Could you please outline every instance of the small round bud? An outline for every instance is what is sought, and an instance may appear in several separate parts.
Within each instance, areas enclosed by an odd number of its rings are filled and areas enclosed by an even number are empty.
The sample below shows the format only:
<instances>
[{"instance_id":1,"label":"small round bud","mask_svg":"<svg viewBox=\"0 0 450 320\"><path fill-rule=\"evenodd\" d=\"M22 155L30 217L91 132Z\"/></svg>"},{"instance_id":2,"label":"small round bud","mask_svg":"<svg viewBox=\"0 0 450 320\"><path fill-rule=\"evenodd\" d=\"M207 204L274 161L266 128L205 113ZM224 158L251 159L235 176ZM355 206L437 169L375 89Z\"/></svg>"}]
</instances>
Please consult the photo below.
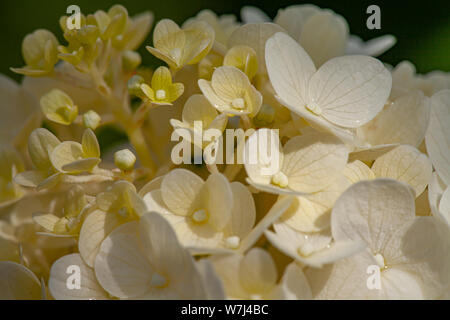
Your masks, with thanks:
<instances>
[{"instance_id":1,"label":"small round bud","mask_svg":"<svg viewBox=\"0 0 450 320\"><path fill-rule=\"evenodd\" d=\"M129 50L124 52L122 58L123 68L127 71L132 71L134 70L141 64L142 60L140 54L134 51Z\"/></svg>"},{"instance_id":2,"label":"small round bud","mask_svg":"<svg viewBox=\"0 0 450 320\"><path fill-rule=\"evenodd\" d=\"M87 128L94 130L100 125L101 121L101 117L95 111L91 110L89 110L89 111L83 114L83 125Z\"/></svg>"},{"instance_id":3,"label":"small round bud","mask_svg":"<svg viewBox=\"0 0 450 320\"><path fill-rule=\"evenodd\" d=\"M129 93L136 96L142 98L146 96L142 93L141 85L145 83L145 81L143 77L138 75L133 75L135 76L131 77L127 84L128 86Z\"/></svg>"},{"instance_id":4,"label":"small round bud","mask_svg":"<svg viewBox=\"0 0 450 320\"><path fill-rule=\"evenodd\" d=\"M120 169L124 171L127 171L132 170L136 161L136 157L130 150L126 149L118 151L114 154L114 161L116 166Z\"/></svg>"}]
</instances>

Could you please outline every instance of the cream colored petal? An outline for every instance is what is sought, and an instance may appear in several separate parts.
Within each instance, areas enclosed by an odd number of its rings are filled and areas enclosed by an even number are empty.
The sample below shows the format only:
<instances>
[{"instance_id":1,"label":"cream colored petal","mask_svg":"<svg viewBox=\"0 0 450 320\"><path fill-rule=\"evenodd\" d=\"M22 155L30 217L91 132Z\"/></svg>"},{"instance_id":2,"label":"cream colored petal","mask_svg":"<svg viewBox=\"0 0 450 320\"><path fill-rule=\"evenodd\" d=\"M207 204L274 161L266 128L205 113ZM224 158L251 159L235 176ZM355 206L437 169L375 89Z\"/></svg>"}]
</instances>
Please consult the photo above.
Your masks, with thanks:
<instances>
[{"instance_id":1,"label":"cream colored petal","mask_svg":"<svg viewBox=\"0 0 450 320\"><path fill-rule=\"evenodd\" d=\"M346 48L348 33L348 25L344 18L338 15L328 11L324 11L313 15L308 19L305 22L302 27L299 39L298 38L300 44L312 58L317 68L330 59L344 54Z\"/></svg>"},{"instance_id":2,"label":"cream colored petal","mask_svg":"<svg viewBox=\"0 0 450 320\"><path fill-rule=\"evenodd\" d=\"M227 179L224 175L217 173L212 173L204 184L200 193L201 208L203 208L208 212L209 216L208 223L218 231L223 230L227 225L232 217L232 210L234 203L233 198L233 193L230 185Z\"/></svg>"},{"instance_id":3,"label":"cream colored petal","mask_svg":"<svg viewBox=\"0 0 450 320\"><path fill-rule=\"evenodd\" d=\"M186 46L184 50L182 59L183 63L190 64L196 64L202 60L209 52L214 44L215 34L214 29L207 23L203 21L196 21L191 23L184 29L184 33L186 38Z\"/></svg>"},{"instance_id":4,"label":"cream colored petal","mask_svg":"<svg viewBox=\"0 0 450 320\"><path fill-rule=\"evenodd\" d=\"M372 147L364 147L358 148L354 151L350 153L349 157L349 161L352 162L356 160L364 161L368 161L370 162L375 160L381 156L394 149L399 145L397 144L388 144L386 145L380 145Z\"/></svg>"},{"instance_id":5,"label":"cream colored petal","mask_svg":"<svg viewBox=\"0 0 450 320\"><path fill-rule=\"evenodd\" d=\"M82 143L83 156L86 158L100 158L100 147L98 141L94 132L90 129L86 129L84 133L83 132Z\"/></svg>"},{"instance_id":6,"label":"cream colored petal","mask_svg":"<svg viewBox=\"0 0 450 320\"><path fill-rule=\"evenodd\" d=\"M185 216L190 214L197 197L204 183L202 179L195 174L185 169L175 169L168 173L164 178L161 185L162 198L167 206L173 213Z\"/></svg>"},{"instance_id":7,"label":"cream colored petal","mask_svg":"<svg viewBox=\"0 0 450 320\"><path fill-rule=\"evenodd\" d=\"M275 264L272 258L268 252L259 248L253 248L245 255L240 264L239 271L239 277L243 288L250 294L260 295L268 293L275 285L278 277Z\"/></svg>"},{"instance_id":8,"label":"cream colored petal","mask_svg":"<svg viewBox=\"0 0 450 320\"><path fill-rule=\"evenodd\" d=\"M397 40L394 36L390 35L385 35L378 37L372 39L364 43L359 37L350 34L347 44L347 48L346 53L351 55L354 54L359 54L373 56L375 57L380 55L388 50L393 46L394 46Z\"/></svg>"},{"instance_id":9,"label":"cream colored petal","mask_svg":"<svg viewBox=\"0 0 450 320\"><path fill-rule=\"evenodd\" d=\"M79 254L70 254L60 258L54 262L51 268L48 287L51 294L56 300L103 300L108 299L108 295L103 289L98 282L95 275L94 270L86 265ZM68 283L73 284L70 278L74 279L78 274L80 278L80 289L71 289L68 287Z\"/></svg>"},{"instance_id":10,"label":"cream colored petal","mask_svg":"<svg viewBox=\"0 0 450 320\"><path fill-rule=\"evenodd\" d=\"M440 214L444 217L448 224L450 225L450 187L447 187L443 194L439 203L439 210Z\"/></svg>"},{"instance_id":11,"label":"cream colored petal","mask_svg":"<svg viewBox=\"0 0 450 320\"><path fill-rule=\"evenodd\" d=\"M308 281L299 265L294 262L286 266L285 272L281 280L281 285L283 286L286 293L286 300L312 300L312 293Z\"/></svg>"},{"instance_id":12,"label":"cream colored petal","mask_svg":"<svg viewBox=\"0 0 450 320\"><path fill-rule=\"evenodd\" d=\"M0 300L41 300L41 286L39 281L32 271L20 264L9 261L0 261Z\"/></svg>"},{"instance_id":13,"label":"cream colored petal","mask_svg":"<svg viewBox=\"0 0 450 320\"><path fill-rule=\"evenodd\" d=\"M243 45L238 45L240 46L235 46L230 49L225 56L223 62L223 66L233 66L241 70L247 75L250 80L256 75L258 67L258 63L256 53L253 48Z\"/></svg>"},{"instance_id":14,"label":"cream colored petal","mask_svg":"<svg viewBox=\"0 0 450 320\"><path fill-rule=\"evenodd\" d=\"M141 219L139 225L140 235L140 239L146 254L151 264L157 272L162 272L168 276L169 280L174 282L185 281L191 276L196 275L194 261L189 253L179 242L174 230L168 222L160 215L154 212L145 214Z\"/></svg>"},{"instance_id":15,"label":"cream colored petal","mask_svg":"<svg viewBox=\"0 0 450 320\"><path fill-rule=\"evenodd\" d=\"M377 179L369 181L362 181L355 184L346 190L336 202L332 212L331 223L331 228L333 237L336 242L348 240L367 243L371 250L375 254L380 253L389 241L394 233L406 223L415 217L414 202L414 196L412 190L406 184L390 179Z\"/></svg>"},{"instance_id":16,"label":"cream colored petal","mask_svg":"<svg viewBox=\"0 0 450 320\"><path fill-rule=\"evenodd\" d=\"M65 172L74 173L85 172L89 172L93 170L101 161L101 159L99 158L87 158L83 159L80 159L64 165L60 168Z\"/></svg>"},{"instance_id":17,"label":"cream colored petal","mask_svg":"<svg viewBox=\"0 0 450 320\"><path fill-rule=\"evenodd\" d=\"M450 143L449 139L450 135L450 126L448 125L450 122L450 90L442 90L432 96L431 101L431 106L430 121L427 133L425 139L427 151L435 169L446 185L450 185Z\"/></svg>"},{"instance_id":18,"label":"cream colored petal","mask_svg":"<svg viewBox=\"0 0 450 320\"><path fill-rule=\"evenodd\" d=\"M185 104L183 109L182 118L183 122L188 124L192 127L194 127L194 121L202 121L203 129L206 129L212 121L216 118L218 114L216 110L203 95L195 94L188 98Z\"/></svg>"},{"instance_id":19,"label":"cream colored petal","mask_svg":"<svg viewBox=\"0 0 450 320\"><path fill-rule=\"evenodd\" d=\"M438 175L436 171L434 171L432 175L432 177L428 186L428 195L430 207L431 211L433 215L444 219L442 220L445 221L447 220L442 215L439 210L439 203L441 199L442 195L447 187L443 182Z\"/></svg>"},{"instance_id":20,"label":"cream colored petal","mask_svg":"<svg viewBox=\"0 0 450 320\"><path fill-rule=\"evenodd\" d=\"M52 214L44 214L40 213L42 214L33 214L33 219L37 224L41 226L47 230L52 232L54 229L55 224L60 220L60 218Z\"/></svg>"},{"instance_id":21,"label":"cream colored petal","mask_svg":"<svg viewBox=\"0 0 450 320\"><path fill-rule=\"evenodd\" d=\"M371 57L361 56L345 56L331 59L324 64L311 78L309 82L308 94L309 98L307 102L309 108L319 107L324 118L336 125L349 128L355 128L363 125L371 120L381 111L389 96L391 90L392 80L390 73L379 60Z\"/></svg>"},{"instance_id":22,"label":"cream colored petal","mask_svg":"<svg viewBox=\"0 0 450 320\"><path fill-rule=\"evenodd\" d=\"M205 250L203 249L217 248L222 238L222 233L217 233L209 224L197 225L189 222L191 218L176 215L169 211L163 201L160 190L153 190L147 194L144 198L148 211L155 211L161 214L171 225L174 229L180 242L185 246L193 248L197 251L200 249Z\"/></svg>"},{"instance_id":23,"label":"cream colored petal","mask_svg":"<svg viewBox=\"0 0 450 320\"><path fill-rule=\"evenodd\" d=\"M223 284L221 280L214 270L212 262L206 259L202 259L196 263L197 269L198 269L203 281L203 286L205 287L207 294L207 298L213 300L225 300L226 298L225 290Z\"/></svg>"},{"instance_id":24,"label":"cream colored petal","mask_svg":"<svg viewBox=\"0 0 450 320\"><path fill-rule=\"evenodd\" d=\"M243 22L246 23L257 23L270 22L271 19L260 9L256 7L250 6L243 6L240 13Z\"/></svg>"},{"instance_id":25,"label":"cream colored petal","mask_svg":"<svg viewBox=\"0 0 450 320\"><path fill-rule=\"evenodd\" d=\"M212 256L210 259L216 272L222 281L228 299L232 298L237 299L248 299L249 295L242 286L239 275L240 264L243 258L242 254L231 254L227 255L220 255Z\"/></svg>"},{"instance_id":26,"label":"cream colored petal","mask_svg":"<svg viewBox=\"0 0 450 320\"><path fill-rule=\"evenodd\" d=\"M371 180L376 178L375 174L373 172L366 164L361 161L357 160L356 160L347 164L343 172L344 176L353 184L360 181L365 180Z\"/></svg>"},{"instance_id":27,"label":"cream colored petal","mask_svg":"<svg viewBox=\"0 0 450 320\"><path fill-rule=\"evenodd\" d=\"M415 148L408 145L401 145L380 157L375 161L371 169L378 178L389 178L398 180L409 184L415 191L416 197L420 195L425 189L431 179L432 171L432 166L427 156L423 154Z\"/></svg>"},{"instance_id":28,"label":"cream colored petal","mask_svg":"<svg viewBox=\"0 0 450 320\"><path fill-rule=\"evenodd\" d=\"M224 100L222 97L219 97L212 87L211 82L203 79L199 79L198 81L198 85L203 94L214 107L221 112L225 111L228 107L229 102Z\"/></svg>"},{"instance_id":29,"label":"cream colored petal","mask_svg":"<svg viewBox=\"0 0 450 320\"><path fill-rule=\"evenodd\" d=\"M258 61L258 73L262 74L266 74L267 70L264 62L265 58L266 42L270 37L278 32L285 32L280 26L272 23L250 23L240 27L234 31L231 35L229 39L228 45L230 48L237 45L245 45L250 47L254 49L256 53Z\"/></svg>"},{"instance_id":30,"label":"cream colored petal","mask_svg":"<svg viewBox=\"0 0 450 320\"><path fill-rule=\"evenodd\" d=\"M81 256L85 262L89 267L93 267L94 265L95 258L100 248L102 242L110 232L120 225L121 222L116 214L111 214L98 210L97 210L88 215L81 228L80 233L78 247Z\"/></svg>"},{"instance_id":31,"label":"cream colored petal","mask_svg":"<svg viewBox=\"0 0 450 320\"><path fill-rule=\"evenodd\" d=\"M302 192L318 192L334 182L345 167L348 157L348 150L344 143L334 136L327 134L310 134L295 137L289 140L284 147L284 159L281 171L288 177L288 185L291 189Z\"/></svg>"},{"instance_id":32,"label":"cream colored petal","mask_svg":"<svg viewBox=\"0 0 450 320\"><path fill-rule=\"evenodd\" d=\"M304 24L310 17L320 12L320 8L314 5L308 4L301 5L292 5L288 7L283 9L279 9L277 15L274 19L274 22L278 24L286 30L292 37L298 41Z\"/></svg>"},{"instance_id":33,"label":"cream colored petal","mask_svg":"<svg viewBox=\"0 0 450 320\"><path fill-rule=\"evenodd\" d=\"M138 222L129 222L117 228L109 235L105 238L95 259L95 274L100 284L107 292L113 296L121 298L132 298L137 297L146 293L150 290L150 282L155 271L151 264L146 258L145 250L140 243Z\"/></svg>"},{"instance_id":34,"label":"cream colored petal","mask_svg":"<svg viewBox=\"0 0 450 320\"><path fill-rule=\"evenodd\" d=\"M317 233L305 233L296 231L283 223L274 224L275 233L270 231L266 231L265 235L271 244L284 254L296 260L305 265L316 268L320 268L325 265L353 255L365 248L366 244L360 241L350 241L346 240L333 242L329 231L325 231Z\"/></svg>"},{"instance_id":35,"label":"cream colored petal","mask_svg":"<svg viewBox=\"0 0 450 320\"><path fill-rule=\"evenodd\" d=\"M248 189L242 184L238 182L231 182L231 188L233 195L233 208L231 214L231 218L229 222L224 231L227 236L236 236L242 239L250 233L253 228L255 224L256 218L256 212L254 200L252 195Z\"/></svg>"},{"instance_id":36,"label":"cream colored petal","mask_svg":"<svg viewBox=\"0 0 450 320\"><path fill-rule=\"evenodd\" d=\"M429 102L429 98L425 97L421 91L416 91L409 94L402 96L387 104L383 110L371 121L362 127L358 129L358 134L366 142L373 146L384 144L392 144L396 143L403 144L407 144L418 147L424 138L428 127L430 110Z\"/></svg>"},{"instance_id":37,"label":"cream colored petal","mask_svg":"<svg viewBox=\"0 0 450 320\"><path fill-rule=\"evenodd\" d=\"M281 142L279 140L279 136L276 131L268 129L260 129L249 137L245 145L245 150L244 165L248 176L252 183L264 185L270 184L271 176L279 171L282 167L284 155L283 154Z\"/></svg>"},{"instance_id":38,"label":"cream colored petal","mask_svg":"<svg viewBox=\"0 0 450 320\"><path fill-rule=\"evenodd\" d=\"M50 159L53 165L57 170L61 172L65 172L62 167L75 161L83 159L83 150L82 145L76 142L70 141L65 141L57 146L50 155Z\"/></svg>"},{"instance_id":39,"label":"cream colored petal","mask_svg":"<svg viewBox=\"0 0 450 320\"><path fill-rule=\"evenodd\" d=\"M379 295L379 290L369 290L367 286L368 277L371 275L367 273L367 268L371 265L376 265L375 259L368 252L364 251L349 258L338 261L321 269L315 268L308 268L305 273L310 283L313 295L315 300L337 299L341 300L345 299L349 300L360 299L364 300L371 299L376 299Z\"/></svg>"},{"instance_id":40,"label":"cream colored petal","mask_svg":"<svg viewBox=\"0 0 450 320\"><path fill-rule=\"evenodd\" d=\"M153 34L153 39L154 43L158 42L169 34L180 31L179 27L176 23L169 19L161 19L163 20L159 21L155 27Z\"/></svg>"},{"instance_id":41,"label":"cream colored petal","mask_svg":"<svg viewBox=\"0 0 450 320\"><path fill-rule=\"evenodd\" d=\"M60 144L60 141L50 131L40 128L33 131L30 136L28 140L28 152L33 163L39 170L45 171L49 169L52 165L50 161L50 155L53 151L56 146Z\"/></svg>"},{"instance_id":42,"label":"cream colored petal","mask_svg":"<svg viewBox=\"0 0 450 320\"><path fill-rule=\"evenodd\" d=\"M286 34L282 33L277 33L268 40L266 44L266 51L265 58L268 74L273 87L276 93L282 100L285 105L294 112L298 112L299 108L304 107L307 103L308 85L310 77L317 71L313 62L309 56L299 44Z\"/></svg>"},{"instance_id":43,"label":"cream colored petal","mask_svg":"<svg viewBox=\"0 0 450 320\"><path fill-rule=\"evenodd\" d=\"M418 217L414 221L407 224L399 231L399 238L396 242L393 236L393 241L384 248L384 254L385 260L389 268L402 270L416 276L420 281L421 288L426 299L435 299L443 294L450 284L450 256L448 253L450 250L450 231L447 225L443 223L434 217Z\"/></svg>"},{"instance_id":44,"label":"cream colored petal","mask_svg":"<svg viewBox=\"0 0 450 320\"><path fill-rule=\"evenodd\" d=\"M238 69L234 67L228 66L224 66L216 69L213 74L211 82L212 87L215 93L220 97L225 100L232 101L238 98L244 98L244 94L247 88L250 84L248 77L244 73Z\"/></svg>"},{"instance_id":45,"label":"cream colored petal","mask_svg":"<svg viewBox=\"0 0 450 320\"><path fill-rule=\"evenodd\" d=\"M40 183L46 179L46 175L45 172L39 171L26 171L16 175L13 180L18 184L25 187L37 187Z\"/></svg>"}]
</instances>

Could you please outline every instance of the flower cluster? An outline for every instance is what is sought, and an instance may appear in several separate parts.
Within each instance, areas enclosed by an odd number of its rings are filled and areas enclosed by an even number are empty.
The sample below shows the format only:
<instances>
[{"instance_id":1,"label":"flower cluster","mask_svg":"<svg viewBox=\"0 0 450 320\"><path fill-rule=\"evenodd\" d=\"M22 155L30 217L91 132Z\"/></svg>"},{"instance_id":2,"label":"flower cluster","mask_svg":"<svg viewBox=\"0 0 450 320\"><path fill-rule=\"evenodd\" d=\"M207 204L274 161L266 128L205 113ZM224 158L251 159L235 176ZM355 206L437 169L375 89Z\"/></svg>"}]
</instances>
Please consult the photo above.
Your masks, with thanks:
<instances>
[{"instance_id":1,"label":"flower cluster","mask_svg":"<svg viewBox=\"0 0 450 320\"><path fill-rule=\"evenodd\" d=\"M273 20L256 7L244 7L241 12L242 23L233 15L219 16L207 9L180 25L169 19L160 20L153 29L153 41L145 49L162 63L155 69L143 66L137 49L144 43L153 23L153 14L148 12L131 17L124 6L116 5L107 10L79 16L80 24L76 29L69 23L73 17L61 17L62 45L51 31L40 29L26 36L21 47L25 66L11 70L25 76L20 84L0 75L0 258L0 299L450 299L450 74L439 71L420 76L409 61L392 67L375 58L395 44L395 37L388 35L366 42L350 34L346 19L332 11L311 5L296 5L281 9ZM263 144L279 146L271 150L279 163L275 171L265 175L268 164L258 149L254 163L220 163L205 157L211 145L219 151L224 145L196 140L197 122L224 135L226 129L252 130L232 151L252 144L265 132ZM187 142L196 155L194 163L173 163L173 133L187 129ZM107 151L98 135L107 126L123 132L129 140Z\"/></svg>"}]
</instances>

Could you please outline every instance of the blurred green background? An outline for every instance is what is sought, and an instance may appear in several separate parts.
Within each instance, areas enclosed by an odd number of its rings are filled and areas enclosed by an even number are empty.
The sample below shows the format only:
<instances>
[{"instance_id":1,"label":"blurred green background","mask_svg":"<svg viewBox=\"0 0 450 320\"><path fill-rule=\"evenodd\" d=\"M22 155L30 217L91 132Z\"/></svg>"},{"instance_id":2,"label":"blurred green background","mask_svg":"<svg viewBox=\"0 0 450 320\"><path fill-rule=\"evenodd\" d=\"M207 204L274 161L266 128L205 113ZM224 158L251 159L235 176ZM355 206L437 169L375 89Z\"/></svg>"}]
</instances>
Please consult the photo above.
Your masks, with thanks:
<instances>
[{"instance_id":1,"label":"blurred green background","mask_svg":"<svg viewBox=\"0 0 450 320\"><path fill-rule=\"evenodd\" d=\"M208 8L219 14L230 13L238 15L241 7L245 5L254 5L260 7L272 18L276 15L278 9L294 4L305 3L312 3L324 8L329 8L342 15L346 18L349 24L351 33L361 36L365 40L384 34L392 34L397 37L398 43L394 48L380 57L383 61L394 65L403 60L409 60L415 64L419 72L424 73L436 69L450 71L450 0L436 1L432 0L420 1L334 1L328 0L310 1L249 1L227 0L214 1L198 0L129 0L125 1L115 0L20 0L10 1L0 0L0 27L1 33L0 72L17 79L21 78L9 71L9 67L19 67L23 65L21 54L21 43L24 36L38 28L45 28L52 31L63 41L58 22L59 17L65 14L67 7L72 4L79 5L83 13L91 13L99 9L107 10L113 4L120 3L126 6L131 15L148 10L153 11L156 21L165 18L170 18L180 23L203 9ZM381 30L368 30L366 26L366 8L372 4L380 5L382 26ZM151 64L155 62L149 53L141 47L141 52L145 63ZM150 36L145 44L151 44Z\"/></svg>"}]
</instances>

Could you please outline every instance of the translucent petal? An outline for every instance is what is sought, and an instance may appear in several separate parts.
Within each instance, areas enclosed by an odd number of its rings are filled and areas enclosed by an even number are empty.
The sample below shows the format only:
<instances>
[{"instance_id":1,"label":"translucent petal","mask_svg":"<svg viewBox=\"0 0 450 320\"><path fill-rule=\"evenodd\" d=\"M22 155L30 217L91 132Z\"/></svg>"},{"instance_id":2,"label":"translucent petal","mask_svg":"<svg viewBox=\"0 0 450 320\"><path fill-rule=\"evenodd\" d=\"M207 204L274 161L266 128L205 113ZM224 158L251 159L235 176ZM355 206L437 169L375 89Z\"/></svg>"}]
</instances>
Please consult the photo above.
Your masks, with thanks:
<instances>
[{"instance_id":1,"label":"translucent petal","mask_svg":"<svg viewBox=\"0 0 450 320\"><path fill-rule=\"evenodd\" d=\"M107 294L100 285L97 280L93 269L89 268L84 262L79 254L70 254L65 256L64 256L54 262L50 271L50 275L48 287L53 297L58 300L101 300L108 299ZM78 267L80 271L80 289L69 289L67 285L69 278L72 275L66 271L70 271L69 267ZM71 274L75 277L75 272Z\"/></svg>"},{"instance_id":2,"label":"translucent petal","mask_svg":"<svg viewBox=\"0 0 450 320\"><path fill-rule=\"evenodd\" d=\"M396 143L403 144L407 144L418 147L424 138L428 127L430 110L429 99L423 95L421 91L416 91L400 97L396 99L391 103L386 105L384 109L371 121L362 127L358 128L358 134L366 142L373 146L384 144L392 144Z\"/></svg>"},{"instance_id":3,"label":"translucent petal","mask_svg":"<svg viewBox=\"0 0 450 320\"><path fill-rule=\"evenodd\" d=\"M450 135L450 126L448 125L450 122L450 90L442 90L432 96L431 101L431 108L430 121L425 140L428 154L435 169L446 185L450 185L450 143L449 139Z\"/></svg>"},{"instance_id":4,"label":"translucent petal","mask_svg":"<svg viewBox=\"0 0 450 320\"><path fill-rule=\"evenodd\" d=\"M255 204L252 195L246 186L238 182L231 182L231 188L233 195L233 208L231 214L231 218L227 226L224 231L226 234L226 236L237 236L241 239L248 235L253 228L255 224L256 218L256 213Z\"/></svg>"},{"instance_id":5,"label":"translucent petal","mask_svg":"<svg viewBox=\"0 0 450 320\"><path fill-rule=\"evenodd\" d=\"M307 104L309 108L317 106L321 109L323 117L334 124L344 127L353 128L361 126L373 119L382 109L388 98L391 90L392 79L390 73L379 60L370 57L362 56L345 56L331 59L324 64L320 68L311 78L309 82Z\"/></svg>"},{"instance_id":6,"label":"translucent petal","mask_svg":"<svg viewBox=\"0 0 450 320\"><path fill-rule=\"evenodd\" d=\"M333 183L345 167L348 157L348 148L337 138L328 134L309 134L295 137L289 140L284 147L284 158L281 171L288 177L289 183L289 187L294 190L302 192L316 192L321 190Z\"/></svg>"},{"instance_id":7,"label":"translucent petal","mask_svg":"<svg viewBox=\"0 0 450 320\"><path fill-rule=\"evenodd\" d=\"M281 98L285 105L294 112L298 112L298 109L305 106L308 101L307 92L309 79L315 73L316 69L312 60L300 45L287 35L283 33L277 33L268 40L266 44L266 51L265 58L268 74L273 87L277 95Z\"/></svg>"},{"instance_id":8,"label":"translucent petal","mask_svg":"<svg viewBox=\"0 0 450 320\"><path fill-rule=\"evenodd\" d=\"M55 147L60 144L60 141L49 131L46 129L40 128L33 131L30 136L28 140L28 151L32 161L35 166L42 171L46 171L53 166L50 161L50 155Z\"/></svg>"},{"instance_id":9,"label":"translucent petal","mask_svg":"<svg viewBox=\"0 0 450 320\"><path fill-rule=\"evenodd\" d=\"M80 231L78 247L81 256L85 262L89 267L93 267L96 256L100 249L101 244L108 234L122 223L117 214L111 214L98 210L96 210L89 215L84 222Z\"/></svg>"},{"instance_id":10,"label":"translucent petal","mask_svg":"<svg viewBox=\"0 0 450 320\"><path fill-rule=\"evenodd\" d=\"M432 166L427 156L423 154L414 147L407 145L401 145L380 157L375 161L371 169L378 178L389 178L398 180L409 184L415 191L416 197L420 195L425 189L431 179L432 171Z\"/></svg>"},{"instance_id":11,"label":"translucent petal","mask_svg":"<svg viewBox=\"0 0 450 320\"><path fill-rule=\"evenodd\" d=\"M343 241L354 241L367 243L373 253L383 253L384 248L389 242L395 233L406 223L415 217L414 202L414 198L412 190L405 184L391 179L377 179L369 181L362 181L355 184L348 188L336 202L332 212L331 224L333 237L336 242Z\"/></svg>"},{"instance_id":12,"label":"translucent petal","mask_svg":"<svg viewBox=\"0 0 450 320\"><path fill-rule=\"evenodd\" d=\"M300 44L311 57L317 67L321 66L325 62L332 58L343 55L345 52L348 33L348 25L344 18L338 15L328 11L324 11L313 15L305 21L302 26L300 36L298 39Z\"/></svg>"},{"instance_id":13,"label":"translucent petal","mask_svg":"<svg viewBox=\"0 0 450 320\"><path fill-rule=\"evenodd\" d=\"M41 286L39 281L33 273L29 269L22 265L11 261L0 261L0 299L5 300L41 300Z\"/></svg>"},{"instance_id":14,"label":"translucent petal","mask_svg":"<svg viewBox=\"0 0 450 320\"><path fill-rule=\"evenodd\" d=\"M267 293L274 287L278 277L275 264L272 258L268 252L259 248L253 248L245 255L240 264L239 271L239 277L243 288L250 294L259 294L259 295Z\"/></svg>"},{"instance_id":15,"label":"translucent petal","mask_svg":"<svg viewBox=\"0 0 450 320\"><path fill-rule=\"evenodd\" d=\"M195 174L185 169L176 169L168 173L163 179L161 187L162 197L164 202L171 211L176 214L185 216L192 213L193 206L200 191L204 183L202 179Z\"/></svg>"},{"instance_id":16,"label":"translucent petal","mask_svg":"<svg viewBox=\"0 0 450 320\"><path fill-rule=\"evenodd\" d=\"M271 23L250 23L242 26L235 30L232 34L229 39L228 45L230 48L237 45L245 45L250 47L254 49L256 53L258 61L258 73L263 74L267 73L266 67L264 62L265 60L265 51L266 41L273 35L278 32L283 32L284 30L279 26L275 24Z\"/></svg>"}]
</instances>

